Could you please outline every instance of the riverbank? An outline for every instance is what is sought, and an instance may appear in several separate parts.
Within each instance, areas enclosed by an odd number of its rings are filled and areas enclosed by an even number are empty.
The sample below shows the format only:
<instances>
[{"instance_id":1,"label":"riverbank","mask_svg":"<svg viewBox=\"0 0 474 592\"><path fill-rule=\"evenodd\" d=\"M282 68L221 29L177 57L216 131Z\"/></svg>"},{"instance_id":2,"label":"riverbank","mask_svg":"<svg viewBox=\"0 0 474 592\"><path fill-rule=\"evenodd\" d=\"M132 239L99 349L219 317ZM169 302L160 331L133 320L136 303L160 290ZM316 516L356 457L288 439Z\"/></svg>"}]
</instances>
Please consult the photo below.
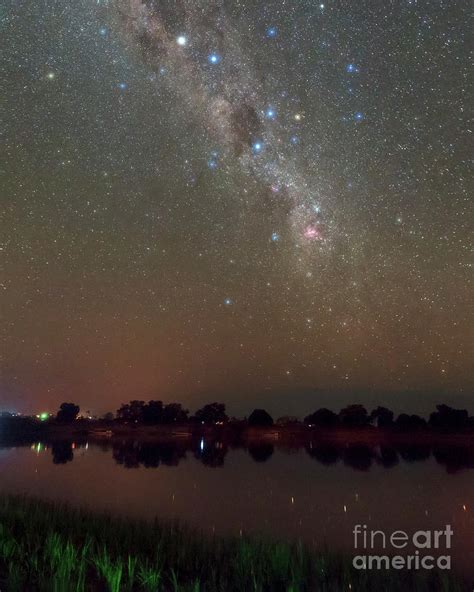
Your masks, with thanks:
<instances>
[{"instance_id":1,"label":"riverbank","mask_svg":"<svg viewBox=\"0 0 474 592\"><path fill-rule=\"evenodd\" d=\"M29 498L0 495L0 588L10 592L33 591L83 592L87 591L220 592L296 592L311 591L340 592L344 590L365 591L461 592L467 588L451 574L431 572L417 573L392 571L384 572L358 572L351 566L351 558L309 548L297 543L291 544L251 538L230 538L210 537L176 523L131 521Z\"/></svg>"},{"instance_id":2,"label":"riverbank","mask_svg":"<svg viewBox=\"0 0 474 592\"><path fill-rule=\"evenodd\" d=\"M93 439L111 439L147 441L192 441L203 437L222 440L230 444L246 444L250 442L267 442L301 446L314 442L325 442L337 445L351 444L382 445L412 444L419 445L457 445L474 447L474 432L470 430L450 431L426 427L417 429L403 430L396 428L377 428L370 426L363 428L344 428L339 426L333 428L309 427L303 424L288 426L254 427L242 423L211 426L192 423L164 425L148 425L128 423L85 420L78 420L72 423L62 424L54 421L42 422L14 418L6 420L0 418L0 440L10 439L18 443L22 442L27 443L36 439L51 440L88 438Z\"/></svg>"}]
</instances>

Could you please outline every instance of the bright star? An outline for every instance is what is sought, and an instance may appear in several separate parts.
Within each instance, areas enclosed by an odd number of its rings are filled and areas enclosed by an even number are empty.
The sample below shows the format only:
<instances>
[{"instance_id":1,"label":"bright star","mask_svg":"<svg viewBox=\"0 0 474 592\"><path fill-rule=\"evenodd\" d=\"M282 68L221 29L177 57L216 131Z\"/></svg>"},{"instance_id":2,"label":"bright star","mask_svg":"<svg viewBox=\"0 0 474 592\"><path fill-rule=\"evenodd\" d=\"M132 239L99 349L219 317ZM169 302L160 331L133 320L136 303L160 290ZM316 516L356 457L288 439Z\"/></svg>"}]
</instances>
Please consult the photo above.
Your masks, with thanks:
<instances>
[{"instance_id":1,"label":"bright star","mask_svg":"<svg viewBox=\"0 0 474 592\"><path fill-rule=\"evenodd\" d=\"M278 242L280 240L280 236L277 232L273 232L271 236L272 243L273 242Z\"/></svg>"},{"instance_id":2,"label":"bright star","mask_svg":"<svg viewBox=\"0 0 474 592\"><path fill-rule=\"evenodd\" d=\"M47 78L50 80L54 80L56 75L55 74L54 72L48 72L47 74Z\"/></svg>"},{"instance_id":3,"label":"bright star","mask_svg":"<svg viewBox=\"0 0 474 592\"><path fill-rule=\"evenodd\" d=\"M276 116L276 110L271 107L269 107L265 112L265 117L268 119L274 120Z\"/></svg>"},{"instance_id":4,"label":"bright star","mask_svg":"<svg viewBox=\"0 0 474 592\"><path fill-rule=\"evenodd\" d=\"M214 65L220 63L221 59L221 56L215 53L213 53L208 56L208 61L209 63Z\"/></svg>"},{"instance_id":5,"label":"bright star","mask_svg":"<svg viewBox=\"0 0 474 592\"><path fill-rule=\"evenodd\" d=\"M101 27L99 30L100 35L102 36L106 36L108 31L106 27Z\"/></svg>"},{"instance_id":6,"label":"bright star","mask_svg":"<svg viewBox=\"0 0 474 592\"><path fill-rule=\"evenodd\" d=\"M126 90L128 86L127 83L123 82L121 82L118 84L118 88L121 90Z\"/></svg>"},{"instance_id":7,"label":"bright star","mask_svg":"<svg viewBox=\"0 0 474 592\"><path fill-rule=\"evenodd\" d=\"M358 121L360 121L364 119L364 116L362 112L356 112L354 115L354 119Z\"/></svg>"},{"instance_id":8,"label":"bright star","mask_svg":"<svg viewBox=\"0 0 474 592\"><path fill-rule=\"evenodd\" d=\"M258 141L252 145L252 148L253 152L257 154L258 153L262 151L263 147L263 146L262 142Z\"/></svg>"},{"instance_id":9,"label":"bright star","mask_svg":"<svg viewBox=\"0 0 474 592\"><path fill-rule=\"evenodd\" d=\"M182 46L186 46L187 44L187 40L186 36L182 35L181 35L177 37L176 42L177 40L178 45Z\"/></svg>"},{"instance_id":10,"label":"bright star","mask_svg":"<svg viewBox=\"0 0 474 592\"><path fill-rule=\"evenodd\" d=\"M355 64L351 63L346 66L346 70L349 74L350 73L358 72L358 69Z\"/></svg>"},{"instance_id":11,"label":"bright star","mask_svg":"<svg viewBox=\"0 0 474 592\"><path fill-rule=\"evenodd\" d=\"M230 298L228 297L224 299L224 304L227 306L229 306L233 304L233 300Z\"/></svg>"},{"instance_id":12,"label":"bright star","mask_svg":"<svg viewBox=\"0 0 474 592\"><path fill-rule=\"evenodd\" d=\"M266 31L266 36L269 38L274 38L277 36L278 32L277 28L275 27L268 27Z\"/></svg>"},{"instance_id":13,"label":"bright star","mask_svg":"<svg viewBox=\"0 0 474 592\"><path fill-rule=\"evenodd\" d=\"M296 145L299 143L299 139L298 136L293 136L290 138L290 142L294 145Z\"/></svg>"}]
</instances>

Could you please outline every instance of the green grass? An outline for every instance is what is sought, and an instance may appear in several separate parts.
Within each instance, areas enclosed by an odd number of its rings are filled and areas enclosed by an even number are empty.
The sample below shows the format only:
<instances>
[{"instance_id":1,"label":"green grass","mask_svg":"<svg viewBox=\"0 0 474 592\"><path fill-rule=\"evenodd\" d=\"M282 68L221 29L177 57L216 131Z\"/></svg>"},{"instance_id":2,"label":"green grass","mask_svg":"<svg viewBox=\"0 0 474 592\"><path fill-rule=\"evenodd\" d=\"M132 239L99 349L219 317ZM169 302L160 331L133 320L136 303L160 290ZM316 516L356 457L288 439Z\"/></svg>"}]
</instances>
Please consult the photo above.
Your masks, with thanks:
<instances>
[{"instance_id":1,"label":"green grass","mask_svg":"<svg viewBox=\"0 0 474 592\"><path fill-rule=\"evenodd\" d=\"M299 543L292 544L252 538L227 538L207 536L176 523L166 522L147 523L116 518L29 498L0 495L0 591L79 592L98 591L123 592L319 592L365 591L383 592L460 592L465 588L452 577L430 572L415 575L408 572L356 572L351 565L351 558L325 551L316 552Z\"/></svg>"}]
</instances>

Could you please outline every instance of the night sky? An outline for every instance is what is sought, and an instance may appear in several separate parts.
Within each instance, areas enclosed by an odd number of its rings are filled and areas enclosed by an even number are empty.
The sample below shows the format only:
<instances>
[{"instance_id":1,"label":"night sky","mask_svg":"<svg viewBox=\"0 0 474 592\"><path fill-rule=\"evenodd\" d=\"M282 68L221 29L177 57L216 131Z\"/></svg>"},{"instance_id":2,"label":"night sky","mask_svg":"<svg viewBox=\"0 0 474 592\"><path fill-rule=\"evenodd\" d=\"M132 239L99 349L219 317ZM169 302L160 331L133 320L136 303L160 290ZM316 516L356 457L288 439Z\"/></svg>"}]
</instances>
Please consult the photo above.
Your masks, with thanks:
<instances>
[{"instance_id":1,"label":"night sky","mask_svg":"<svg viewBox=\"0 0 474 592\"><path fill-rule=\"evenodd\" d=\"M468 68L471 7L469 1L368 1L166 0L7 0L0 10L2 111L7 113L2 131L3 263L3 365L0 407L21 411L53 410L66 399L101 414L132 398L177 400L192 408L217 398L228 403L230 413L245 413L261 403L273 412L310 412L322 404L337 408L345 402L380 403L422 412L441 400L467 405L472 399L472 334L471 275L472 188L468 173L471 135Z\"/></svg>"}]
</instances>

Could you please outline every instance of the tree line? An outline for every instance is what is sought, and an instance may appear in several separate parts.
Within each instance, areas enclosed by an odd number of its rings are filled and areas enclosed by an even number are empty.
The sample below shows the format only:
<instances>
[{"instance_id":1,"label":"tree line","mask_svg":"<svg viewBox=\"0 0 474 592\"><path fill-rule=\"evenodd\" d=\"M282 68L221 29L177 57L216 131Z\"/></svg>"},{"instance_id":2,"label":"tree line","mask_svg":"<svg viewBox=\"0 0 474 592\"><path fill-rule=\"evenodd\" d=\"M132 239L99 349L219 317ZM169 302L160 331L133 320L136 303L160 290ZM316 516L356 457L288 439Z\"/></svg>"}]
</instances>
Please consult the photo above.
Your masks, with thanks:
<instances>
[{"instance_id":1,"label":"tree line","mask_svg":"<svg viewBox=\"0 0 474 592\"><path fill-rule=\"evenodd\" d=\"M227 415L225 404L216 402L210 403L197 410L193 415L179 403L166 404L158 400L143 401L133 400L117 409L116 414L108 413L102 419L107 421L128 424L153 425L189 424L204 425L242 424L261 427L306 425L310 427L331 428L341 427L350 428L362 428L370 426L386 428L416 429L426 427L445 429L457 429L474 428L474 417L470 417L466 409L456 409L444 404L437 405L436 411L432 412L427 420L418 415L402 413L395 417L394 412L386 407L380 406L369 412L363 405L357 404L348 405L337 413L326 408L321 408L306 416L302 423L297 417L282 417L276 420L264 409L254 409L248 418L241 419L231 418ZM73 403L63 403L56 416L56 420L61 423L73 422L79 417L80 407Z\"/></svg>"}]
</instances>

